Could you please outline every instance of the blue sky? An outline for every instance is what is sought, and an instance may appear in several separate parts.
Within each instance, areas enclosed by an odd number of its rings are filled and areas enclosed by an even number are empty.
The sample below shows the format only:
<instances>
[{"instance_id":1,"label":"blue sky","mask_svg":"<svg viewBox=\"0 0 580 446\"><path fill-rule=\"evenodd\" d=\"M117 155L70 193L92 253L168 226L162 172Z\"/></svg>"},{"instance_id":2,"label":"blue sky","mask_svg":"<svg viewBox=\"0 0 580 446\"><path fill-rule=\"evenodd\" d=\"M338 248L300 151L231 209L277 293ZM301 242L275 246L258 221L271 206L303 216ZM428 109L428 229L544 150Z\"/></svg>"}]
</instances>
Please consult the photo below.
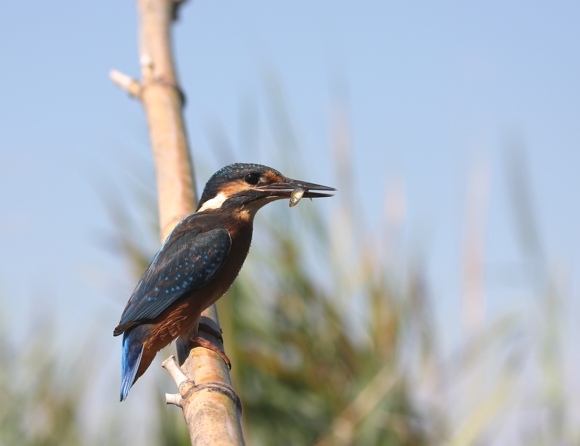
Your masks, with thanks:
<instances>
[{"instance_id":1,"label":"blue sky","mask_svg":"<svg viewBox=\"0 0 580 446\"><path fill-rule=\"evenodd\" d=\"M406 203L405 244L409 250L419 245L427 260L432 297L439 309L458 315L460 289L459 276L469 169L473 164L489 171L489 198L485 244L486 292L491 314L526 305L526 280L517 278L521 260L507 193L504 148L515 137L526 149L534 211L548 264L562 276L573 300L578 294L580 245L578 199L580 156L580 3L571 1L405 2L372 1L218 2L198 0L185 5L174 33L179 76L188 99L185 113L200 186L224 162L247 161L271 164L267 80L278 79L297 130L297 145L308 165L302 179L330 185L338 183L329 160L333 114L338 103L348 109L355 185L370 225L379 232L388 185L403 183ZM102 190L127 190L135 176L154 184L144 115L139 104L111 84L107 73L114 68L138 77L137 18L133 2L34 1L0 3L0 283L8 313L18 319L54 307L63 325L95 323L97 332L109 336L133 287L126 265L105 248L103 241L114 230L102 198ZM221 127L231 142L233 155L214 155L208 132ZM256 109L257 135L245 135L239 126ZM517 279L505 280L506 271ZM322 204L330 213L332 202Z\"/></svg>"}]
</instances>

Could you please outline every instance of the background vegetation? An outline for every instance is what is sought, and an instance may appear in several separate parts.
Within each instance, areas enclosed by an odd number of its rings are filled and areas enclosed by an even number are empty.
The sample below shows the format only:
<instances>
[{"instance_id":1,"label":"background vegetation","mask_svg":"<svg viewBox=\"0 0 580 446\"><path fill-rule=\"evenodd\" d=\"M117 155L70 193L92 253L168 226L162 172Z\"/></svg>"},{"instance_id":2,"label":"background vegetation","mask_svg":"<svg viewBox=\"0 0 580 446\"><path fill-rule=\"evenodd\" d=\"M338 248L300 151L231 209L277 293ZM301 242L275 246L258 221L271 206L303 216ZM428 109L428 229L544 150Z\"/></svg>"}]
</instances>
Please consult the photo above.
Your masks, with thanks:
<instances>
[{"instance_id":1,"label":"background vegetation","mask_svg":"<svg viewBox=\"0 0 580 446\"><path fill-rule=\"evenodd\" d=\"M493 444L500 434L527 444L579 444L580 438L571 378L577 370L565 357L570 347L566 295L546 263L534 229L534 219L522 152L508 147L506 166L511 181L512 211L521 241L522 265L534 296L532 312L523 316L506 311L500 317L470 331L445 352L439 340L448 328L437 321L423 264L428 252L406 252L402 244L404 193L390 201L378 235L367 225L349 180L348 138L336 134L334 163L339 192L328 215L315 203L303 202L295 209L274 205L258 219L253 248L239 279L219 304L227 352L232 360L235 386L243 401L246 442L253 445L362 445ZM58 317L44 313L28 337L18 344L11 339L6 321L0 330L0 445L133 444L136 437L152 444L189 444L189 436L178 409L164 405L163 392L174 389L166 376L154 366L150 372L159 383L148 394L143 384L133 392L143 394L149 409L129 413L98 398L100 386L117 384L114 380L97 378L111 354L100 350L99 343L87 332L73 342L58 340L53 334ZM133 195L142 208L142 215L128 215L123 202L111 195L105 197L119 234L111 234L117 251L127 258L136 280L154 252L156 210L151 190L137 183ZM296 155L291 124L281 112L272 122L280 170L293 177L316 181ZM484 232L479 232L464 245L466 265L477 257ZM456 280L467 290L483 286L480 275L459 271ZM127 432L122 421L128 416L143 417L142 433ZM377 204L386 201L377 193Z\"/></svg>"}]
</instances>

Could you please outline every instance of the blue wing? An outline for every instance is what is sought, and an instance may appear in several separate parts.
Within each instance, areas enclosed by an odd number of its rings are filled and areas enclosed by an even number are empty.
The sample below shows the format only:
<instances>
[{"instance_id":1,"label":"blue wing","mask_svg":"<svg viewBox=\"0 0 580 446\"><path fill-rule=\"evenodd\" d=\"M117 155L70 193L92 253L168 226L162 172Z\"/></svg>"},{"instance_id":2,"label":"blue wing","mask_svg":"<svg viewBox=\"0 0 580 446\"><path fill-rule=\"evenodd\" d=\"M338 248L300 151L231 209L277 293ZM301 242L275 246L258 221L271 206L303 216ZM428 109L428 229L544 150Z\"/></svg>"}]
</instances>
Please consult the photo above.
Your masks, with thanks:
<instances>
[{"instance_id":1,"label":"blue wing","mask_svg":"<svg viewBox=\"0 0 580 446\"><path fill-rule=\"evenodd\" d=\"M167 246L163 246L151 262L138 284L123 313L119 325L115 330L115 335L124 332L123 326L144 319L152 319L156 317L181 297L192 291L207 285L217 274L225 264L231 245L231 239L229 233L226 229L215 229L205 232L201 232L201 228L197 228L182 235L174 241L168 240Z\"/></svg>"}]
</instances>

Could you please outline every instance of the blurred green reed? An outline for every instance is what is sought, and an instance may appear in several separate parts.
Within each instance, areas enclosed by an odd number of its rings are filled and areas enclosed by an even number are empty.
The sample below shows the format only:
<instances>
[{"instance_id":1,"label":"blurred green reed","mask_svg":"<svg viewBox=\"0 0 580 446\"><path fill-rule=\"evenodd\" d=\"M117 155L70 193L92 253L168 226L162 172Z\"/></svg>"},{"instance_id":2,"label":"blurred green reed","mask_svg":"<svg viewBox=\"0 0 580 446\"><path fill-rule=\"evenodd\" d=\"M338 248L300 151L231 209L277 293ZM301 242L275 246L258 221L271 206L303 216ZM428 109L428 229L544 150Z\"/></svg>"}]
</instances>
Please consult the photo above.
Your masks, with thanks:
<instances>
[{"instance_id":1,"label":"blurred green reed","mask_svg":"<svg viewBox=\"0 0 580 446\"><path fill-rule=\"evenodd\" d=\"M78 417L81 406L85 383L81 374L72 373L72 368L65 366L54 350L54 316L36 324L37 334L18 346L10 342L11 338L4 319L0 327L0 399L0 445L45 445L82 444L83 434ZM90 370L90 365L86 364L85 372Z\"/></svg>"},{"instance_id":2,"label":"blurred green reed","mask_svg":"<svg viewBox=\"0 0 580 446\"><path fill-rule=\"evenodd\" d=\"M243 421L247 445L452 445L491 444L505 425L514 426L520 444L579 444L580 437L561 359L567 340L562 297L557 291L545 261L539 261L537 233L523 226L534 220L528 184L512 171L514 163L508 162L508 176L517 179L512 185L516 226L523 239L522 251L534 256L534 281L540 272L542 281L533 283L537 318L530 320L528 315L504 315L462 341L453 354L444 355L438 342L442 329L436 322L421 256L398 256L394 261L390 246L403 221L384 221L385 234L375 235L365 223L355 191L351 188L348 134L339 115L330 162L334 163L339 191L326 216L318 204L304 200L293 210L279 204L257 220L254 246L238 280L219 304L226 350L233 363L234 386L243 401ZM2 323L0 334L0 445L120 444L122 426L109 417L106 425L98 426L99 439L89 438L79 422L87 390L83 369L98 368L98 362L76 361L77 352L55 351L50 321L37 337L19 346L12 345ZM136 281L151 257L150 241L158 239L153 224L143 227L143 221L155 221L154 195L140 187L135 193L144 212L140 219L132 218L112 194L108 198L110 214L119 232L119 247L134 268ZM268 79L274 150L281 155L277 168L291 176L314 181L311 170L303 170L299 158L295 130L278 83ZM189 437L180 409L165 406L162 393L176 391L164 372L151 372L159 375L159 397L152 402L157 422L142 427L150 434L151 444L189 445ZM541 422L528 412L541 412Z\"/></svg>"}]
</instances>

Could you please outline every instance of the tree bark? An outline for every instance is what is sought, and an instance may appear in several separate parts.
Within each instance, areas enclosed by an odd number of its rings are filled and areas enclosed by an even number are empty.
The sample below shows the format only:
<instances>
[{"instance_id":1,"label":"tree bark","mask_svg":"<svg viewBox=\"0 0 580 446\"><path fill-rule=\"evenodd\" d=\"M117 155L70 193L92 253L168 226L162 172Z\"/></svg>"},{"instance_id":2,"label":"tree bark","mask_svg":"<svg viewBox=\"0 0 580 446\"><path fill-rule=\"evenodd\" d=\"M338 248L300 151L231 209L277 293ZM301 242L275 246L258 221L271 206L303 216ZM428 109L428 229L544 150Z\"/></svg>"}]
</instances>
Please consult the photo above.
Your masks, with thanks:
<instances>
[{"instance_id":1,"label":"tree bark","mask_svg":"<svg viewBox=\"0 0 580 446\"><path fill-rule=\"evenodd\" d=\"M140 18L140 57L142 72L142 80L138 81L116 71L111 72L112 80L131 95L141 100L147 116L156 173L158 191L160 234L162 242L179 221L196 209L196 196L192 165L182 111L184 103L184 95L179 85L173 61L171 42L171 25L181 2L173 0L138 0ZM163 363L179 386L180 394L166 396L167 402L182 407L193 445L244 445L241 427L241 404L232 387L228 369L223 360L215 353L204 348L189 349L187 345L179 345L178 350L189 353L179 360L183 362L181 370L173 357ZM219 331L219 323L215 304L202 314L204 321ZM213 336L200 333L215 343Z\"/></svg>"}]
</instances>

